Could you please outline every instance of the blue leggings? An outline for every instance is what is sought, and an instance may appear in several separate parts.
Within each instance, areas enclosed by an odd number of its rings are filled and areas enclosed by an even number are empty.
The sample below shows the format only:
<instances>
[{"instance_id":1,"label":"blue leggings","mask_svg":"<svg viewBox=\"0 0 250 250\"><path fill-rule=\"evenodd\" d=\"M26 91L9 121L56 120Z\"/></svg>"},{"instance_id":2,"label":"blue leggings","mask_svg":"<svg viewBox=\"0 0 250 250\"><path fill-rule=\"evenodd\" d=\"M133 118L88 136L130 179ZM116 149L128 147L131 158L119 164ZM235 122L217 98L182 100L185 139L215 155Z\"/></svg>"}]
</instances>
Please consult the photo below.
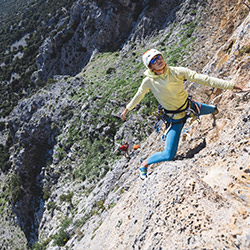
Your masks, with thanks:
<instances>
[{"instance_id":1,"label":"blue leggings","mask_svg":"<svg viewBox=\"0 0 250 250\"><path fill-rule=\"evenodd\" d=\"M179 142L181 132L185 122L177 123L175 123L184 119L173 119L172 122L177 124L173 124L167 133L166 138L165 144L165 148L163 151L155 153L146 160L149 165L155 163L172 160L176 154ZM200 103L200 115L204 115L213 113L215 111L216 107L212 105L208 105L206 104ZM194 105L192 101L191 108L194 108Z\"/></svg>"}]
</instances>

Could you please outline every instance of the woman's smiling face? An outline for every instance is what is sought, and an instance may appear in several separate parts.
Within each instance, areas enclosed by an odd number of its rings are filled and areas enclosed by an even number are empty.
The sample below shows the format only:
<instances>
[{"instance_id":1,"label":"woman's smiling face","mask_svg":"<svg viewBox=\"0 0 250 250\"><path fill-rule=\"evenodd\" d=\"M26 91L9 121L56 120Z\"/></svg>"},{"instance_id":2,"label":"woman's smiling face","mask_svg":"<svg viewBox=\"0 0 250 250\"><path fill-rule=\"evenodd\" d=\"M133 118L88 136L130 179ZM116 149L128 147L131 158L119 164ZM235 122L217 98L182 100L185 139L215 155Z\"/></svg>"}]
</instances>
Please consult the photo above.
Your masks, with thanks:
<instances>
[{"instance_id":1,"label":"woman's smiling face","mask_svg":"<svg viewBox=\"0 0 250 250\"><path fill-rule=\"evenodd\" d=\"M163 55L156 55L150 62L150 63L149 67L153 70L160 71L158 70L163 70L165 68L166 64L162 56Z\"/></svg>"}]
</instances>

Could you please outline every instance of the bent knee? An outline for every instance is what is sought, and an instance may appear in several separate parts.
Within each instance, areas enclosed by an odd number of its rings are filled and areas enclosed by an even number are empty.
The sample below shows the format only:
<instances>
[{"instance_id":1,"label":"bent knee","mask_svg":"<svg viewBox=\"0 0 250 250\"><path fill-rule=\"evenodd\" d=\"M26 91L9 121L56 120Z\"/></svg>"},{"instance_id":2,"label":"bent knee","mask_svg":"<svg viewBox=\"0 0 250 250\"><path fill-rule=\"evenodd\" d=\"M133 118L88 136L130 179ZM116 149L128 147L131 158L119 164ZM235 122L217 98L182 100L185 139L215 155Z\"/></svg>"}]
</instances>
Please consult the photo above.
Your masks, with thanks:
<instances>
[{"instance_id":1,"label":"bent knee","mask_svg":"<svg viewBox=\"0 0 250 250\"><path fill-rule=\"evenodd\" d=\"M162 161L170 161L174 158L175 154L175 152L167 152L163 151L161 152L162 154Z\"/></svg>"}]
</instances>

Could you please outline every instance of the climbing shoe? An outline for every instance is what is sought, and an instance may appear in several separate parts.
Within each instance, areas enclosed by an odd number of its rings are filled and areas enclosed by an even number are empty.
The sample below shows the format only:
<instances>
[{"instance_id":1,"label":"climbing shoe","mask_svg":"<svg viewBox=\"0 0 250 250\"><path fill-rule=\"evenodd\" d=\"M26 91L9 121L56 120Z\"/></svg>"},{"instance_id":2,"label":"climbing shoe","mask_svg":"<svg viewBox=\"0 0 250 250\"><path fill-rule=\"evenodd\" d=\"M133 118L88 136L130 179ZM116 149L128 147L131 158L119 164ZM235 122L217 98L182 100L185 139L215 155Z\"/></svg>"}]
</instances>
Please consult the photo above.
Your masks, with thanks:
<instances>
[{"instance_id":1,"label":"climbing shoe","mask_svg":"<svg viewBox=\"0 0 250 250\"><path fill-rule=\"evenodd\" d=\"M213 113L212 114L213 118L213 122L212 126L215 127L216 125L216 118L215 114L216 116L219 112L217 106L215 106L215 109Z\"/></svg>"},{"instance_id":2,"label":"climbing shoe","mask_svg":"<svg viewBox=\"0 0 250 250\"><path fill-rule=\"evenodd\" d=\"M143 167L141 167L140 169L139 167L140 177L143 181L147 176L147 168Z\"/></svg>"},{"instance_id":3,"label":"climbing shoe","mask_svg":"<svg viewBox=\"0 0 250 250\"><path fill-rule=\"evenodd\" d=\"M216 115L220 112L219 111L217 107L216 105L215 108L215 109L213 113L211 114Z\"/></svg>"}]
</instances>

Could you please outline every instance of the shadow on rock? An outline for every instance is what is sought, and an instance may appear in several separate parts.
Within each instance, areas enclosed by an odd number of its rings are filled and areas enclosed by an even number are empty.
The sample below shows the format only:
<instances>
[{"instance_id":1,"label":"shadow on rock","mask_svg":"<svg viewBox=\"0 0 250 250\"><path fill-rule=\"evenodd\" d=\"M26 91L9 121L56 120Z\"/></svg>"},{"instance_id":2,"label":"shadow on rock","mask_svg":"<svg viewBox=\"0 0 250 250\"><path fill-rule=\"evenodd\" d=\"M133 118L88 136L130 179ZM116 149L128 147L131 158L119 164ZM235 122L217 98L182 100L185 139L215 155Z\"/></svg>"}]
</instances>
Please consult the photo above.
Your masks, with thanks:
<instances>
[{"instance_id":1,"label":"shadow on rock","mask_svg":"<svg viewBox=\"0 0 250 250\"><path fill-rule=\"evenodd\" d=\"M176 160L180 160L193 158L195 155L196 154L200 152L200 151L206 147L206 142L205 137L202 142L193 148L187 151L187 152L180 155L178 155L173 159Z\"/></svg>"}]
</instances>

